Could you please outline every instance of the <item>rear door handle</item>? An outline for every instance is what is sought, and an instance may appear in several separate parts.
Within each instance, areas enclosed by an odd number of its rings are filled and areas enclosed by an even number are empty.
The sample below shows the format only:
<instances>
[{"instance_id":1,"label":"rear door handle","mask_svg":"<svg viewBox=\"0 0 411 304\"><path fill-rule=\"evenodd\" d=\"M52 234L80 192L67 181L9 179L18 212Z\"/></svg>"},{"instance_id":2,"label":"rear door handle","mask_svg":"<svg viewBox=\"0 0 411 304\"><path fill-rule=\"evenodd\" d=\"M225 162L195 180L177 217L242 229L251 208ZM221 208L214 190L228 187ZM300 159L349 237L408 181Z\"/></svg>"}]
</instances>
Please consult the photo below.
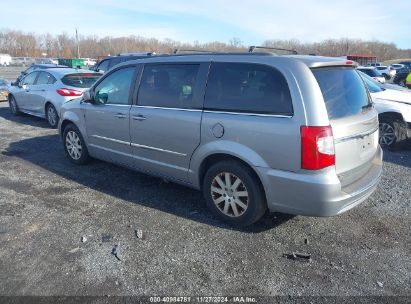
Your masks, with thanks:
<instances>
[{"instance_id":1,"label":"rear door handle","mask_svg":"<svg viewBox=\"0 0 411 304\"><path fill-rule=\"evenodd\" d=\"M121 113L117 113L115 116L115 117L120 118L126 118L126 115Z\"/></svg>"},{"instance_id":2,"label":"rear door handle","mask_svg":"<svg viewBox=\"0 0 411 304\"><path fill-rule=\"evenodd\" d=\"M146 117L140 114L138 115L134 115L132 116L133 120L143 121L146 120Z\"/></svg>"}]
</instances>

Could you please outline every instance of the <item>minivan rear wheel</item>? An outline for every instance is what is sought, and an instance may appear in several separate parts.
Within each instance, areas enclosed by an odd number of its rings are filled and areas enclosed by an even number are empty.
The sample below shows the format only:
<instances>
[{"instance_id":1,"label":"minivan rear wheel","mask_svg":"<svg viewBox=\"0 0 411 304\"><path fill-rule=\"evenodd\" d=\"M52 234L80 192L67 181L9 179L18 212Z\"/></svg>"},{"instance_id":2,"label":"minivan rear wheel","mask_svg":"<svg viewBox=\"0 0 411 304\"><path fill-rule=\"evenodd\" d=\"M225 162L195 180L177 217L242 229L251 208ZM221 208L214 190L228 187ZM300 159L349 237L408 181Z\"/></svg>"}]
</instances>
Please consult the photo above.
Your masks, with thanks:
<instances>
[{"instance_id":1,"label":"minivan rear wheel","mask_svg":"<svg viewBox=\"0 0 411 304\"><path fill-rule=\"evenodd\" d=\"M81 165L85 164L89 162L90 158L88 151L83 138L80 132L76 126L72 124L70 124L65 127L63 134L63 138L64 150L66 155L70 161L76 164Z\"/></svg>"},{"instance_id":2,"label":"minivan rear wheel","mask_svg":"<svg viewBox=\"0 0 411 304\"><path fill-rule=\"evenodd\" d=\"M398 119L380 118L379 129L379 141L381 146L391 149L399 148L405 141L407 137L407 133L406 126L404 122Z\"/></svg>"},{"instance_id":3,"label":"minivan rear wheel","mask_svg":"<svg viewBox=\"0 0 411 304\"><path fill-rule=\"evenodd\" d=\"M203 194L209 209L217 216L229 225L242 227L251 225L260 219L267 209L266 201L264 191L257 176L249 167L242 163L237 161L223 161L212 165L206 173L203 182Z\"/></svg>"}]
</instances>

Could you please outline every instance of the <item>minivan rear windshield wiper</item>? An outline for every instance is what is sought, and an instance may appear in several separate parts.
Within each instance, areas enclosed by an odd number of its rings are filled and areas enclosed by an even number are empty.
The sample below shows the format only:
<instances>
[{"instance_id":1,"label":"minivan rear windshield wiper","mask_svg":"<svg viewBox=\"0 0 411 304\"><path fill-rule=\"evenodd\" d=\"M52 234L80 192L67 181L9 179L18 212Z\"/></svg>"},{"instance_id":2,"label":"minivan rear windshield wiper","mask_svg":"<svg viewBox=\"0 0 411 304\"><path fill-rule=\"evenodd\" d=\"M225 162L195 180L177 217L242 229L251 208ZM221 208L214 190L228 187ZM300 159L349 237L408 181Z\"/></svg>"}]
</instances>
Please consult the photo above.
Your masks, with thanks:
<instances>
[{"instance_id":1,"label":"minivan rear windshield wiper","mask_svg":"<svg viewBox=\"0 0 411 304\"><path fill-rule=\"evenodd\" d=\"M368 105L362 106L362 109L365 110L369 108L372 108L373 107L373 103L369 102L371 103L366 104Z\"/></svg>"}]
</instances>

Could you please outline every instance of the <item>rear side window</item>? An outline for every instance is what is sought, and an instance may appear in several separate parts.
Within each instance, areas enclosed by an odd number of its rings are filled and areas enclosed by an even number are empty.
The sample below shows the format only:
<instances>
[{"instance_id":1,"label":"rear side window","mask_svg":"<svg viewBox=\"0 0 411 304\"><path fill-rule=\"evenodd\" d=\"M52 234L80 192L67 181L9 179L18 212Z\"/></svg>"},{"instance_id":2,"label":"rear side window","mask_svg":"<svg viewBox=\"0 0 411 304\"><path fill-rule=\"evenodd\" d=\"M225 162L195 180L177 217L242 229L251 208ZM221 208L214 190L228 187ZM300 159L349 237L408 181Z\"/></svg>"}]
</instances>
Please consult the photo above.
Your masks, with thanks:
<instances>
[{"instance_id":1,"label":"rear side window","mask_svg":"<svg viewBox=\"0 0 411 304\"><path fill-rule=\"evenodd\" d=\"M101 75L97 73L79 73L75 74L70 74L65 76L61 79L62 83L68 86L76 87L81 88L88 88L92 86Z\"/></svg>"},{"instance_id":2,"label":"rear side window","mask_svg":"<svg viewBox=\"0 0 411 304\"><path fill-rule=\"evenodd\" d=\"M288 115L293 115L292 101L288 85L286 79L278 70L264 65L243 63L213 63L208 81L205 102L205 108L211 110L267 114Z\"/></svg>"},{"instance_id":3,"label":"rear side window","mask_svg":"<svg viewBox=\"0 0 411 304\"><path fill-rule=\"evenodd\" d=\"M363 81L359 75L354 69L337 67L338 68L322 68L313 70L313 73L319 85L322 92L328 113L329 119L336 119L359 114L370 106L370 99Z\"/></svg>"},{"instance_id":4,"label":"rear side window","mask_svg":"<svg viewBox=\"0 0 411 304\"><path fill-rule=\"evenodd\" d=\"M151 65L147 64L144 68L138 95L138 105L173 108L192 108L192 104L197 77L200 65L198 64L155 64Z\"/></svg>"},{"instance_id":5,"label":"rear side window","mask_svg":"<svg viewBox=\"0 0 411 304\"><path fill-rule=\"evenodd\" d=\"M36 84L39 85L49 84L53 84L56 80L52 75L46 72L40 72L40 74L37 80Z\"/></svg>"}]
</instances>

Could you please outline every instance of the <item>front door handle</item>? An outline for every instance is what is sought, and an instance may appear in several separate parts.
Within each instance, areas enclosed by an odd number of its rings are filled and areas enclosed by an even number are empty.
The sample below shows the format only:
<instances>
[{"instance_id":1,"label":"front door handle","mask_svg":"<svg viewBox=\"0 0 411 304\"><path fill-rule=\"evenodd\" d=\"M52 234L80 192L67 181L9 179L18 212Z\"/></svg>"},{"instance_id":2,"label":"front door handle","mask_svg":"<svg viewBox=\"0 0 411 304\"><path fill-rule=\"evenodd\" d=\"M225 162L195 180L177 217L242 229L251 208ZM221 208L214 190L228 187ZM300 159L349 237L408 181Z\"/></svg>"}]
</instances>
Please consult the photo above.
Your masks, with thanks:
<instances>
[{"instance_id":1,"label":"front door handle","mask_svg":"<svg viewBox=\"0 0 411 304\"><path fill-rule=\"evenodd\" d=\"M121 113L117 113L115 116L115 117L120 118L126 118L126 115Z\"/></svg>"},{"instance_id":2,"label":"front door handle","mask_svg":"<svg viewBox=\"0 0 411 304\"><path fill-rule=\"evenodd\" d=\"M134 115L132 116L133 120L143 121L146 120L146 117L140 114L138 115Z\"/></svg>"}]
</instances>

